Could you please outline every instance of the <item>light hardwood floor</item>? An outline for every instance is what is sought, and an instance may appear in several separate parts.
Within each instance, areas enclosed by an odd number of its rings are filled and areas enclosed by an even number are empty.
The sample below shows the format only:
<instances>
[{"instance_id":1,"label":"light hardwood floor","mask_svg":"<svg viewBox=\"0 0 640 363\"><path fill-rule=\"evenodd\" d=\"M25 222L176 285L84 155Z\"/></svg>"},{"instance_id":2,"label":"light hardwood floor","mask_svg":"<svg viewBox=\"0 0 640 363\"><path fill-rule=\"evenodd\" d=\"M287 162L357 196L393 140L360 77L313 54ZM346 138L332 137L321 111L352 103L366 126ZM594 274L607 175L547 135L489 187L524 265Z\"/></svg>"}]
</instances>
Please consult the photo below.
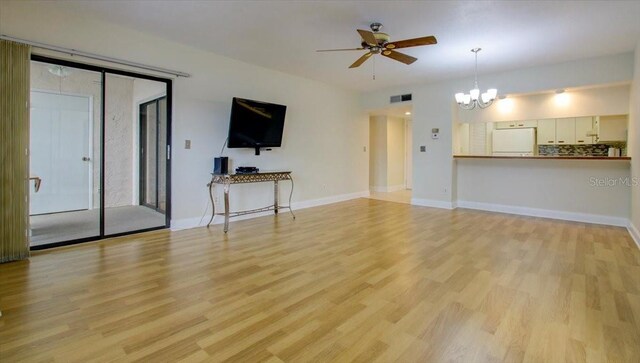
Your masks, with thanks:
<instances>
[{"instance_id":1,"label":"light hardwood floor","mask_svg":"<svg viewBox=\"0 0 640 363\"><path fill-rule=\"evenodd\" d=\"M406 190L402 190L393 192L370 192L369 198L374 199L393 202L403 203L407 204L411 204L412 192L413 191L405 189Z\"/></svg>"},{"instance_id":2,"label":"light hardwood floor","mask_svg":"<svg viewBox=\"0 0 640 363\"><path fill-rule=\"evenodd\" d=\"M640 362L640 253L625 229L466 210L447 211L369 199L357 200L298 211L295 222L286 214L233 223L226 237L219 226L175 232L160 231L38 253L30 261L0 265L0 361L143 361L330 362L503 362Z\"/></svg>"}]
</instances>

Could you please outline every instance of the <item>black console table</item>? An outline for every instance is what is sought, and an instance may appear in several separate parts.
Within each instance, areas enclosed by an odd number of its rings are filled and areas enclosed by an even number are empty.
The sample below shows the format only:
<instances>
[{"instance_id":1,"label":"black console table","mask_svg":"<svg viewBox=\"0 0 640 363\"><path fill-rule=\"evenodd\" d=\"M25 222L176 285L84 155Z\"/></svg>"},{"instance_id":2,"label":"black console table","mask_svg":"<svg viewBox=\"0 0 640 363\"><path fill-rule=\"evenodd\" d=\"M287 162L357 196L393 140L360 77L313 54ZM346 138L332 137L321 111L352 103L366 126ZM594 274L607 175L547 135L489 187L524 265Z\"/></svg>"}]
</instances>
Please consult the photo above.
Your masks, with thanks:
<instances>
[{"instance_id":1,"label":"black console table","mask_svg":"<svg viewBox=\"0 0 640 363\"><path fill-rule=\"evenodd\" d=\"M224 232L228 232L229 218L248 214L273 211L277 216L279 209L288 209L294 219L296 218L291 207L291 199L294 186L290 171L276 171L274 172L263 172L248 174L212 174L211 182L206 185L209 187L209 192L213 211L210 219L207 225L208 228L216 215L221 215L225 217L224 224ZM261 208L234 212L230 212L229 201L229 194L231 184L255 183L260 182L274 182L274 201L273 205ZM289 204L285 206L280 206L278 199L278 182L287 180L291 182L291 191L289 197ZM215 203L214 201L213 192L215 185L223 185L224 189L224 204L225 208L223 213L216 213Z\"/></svg>"}]
</instances>

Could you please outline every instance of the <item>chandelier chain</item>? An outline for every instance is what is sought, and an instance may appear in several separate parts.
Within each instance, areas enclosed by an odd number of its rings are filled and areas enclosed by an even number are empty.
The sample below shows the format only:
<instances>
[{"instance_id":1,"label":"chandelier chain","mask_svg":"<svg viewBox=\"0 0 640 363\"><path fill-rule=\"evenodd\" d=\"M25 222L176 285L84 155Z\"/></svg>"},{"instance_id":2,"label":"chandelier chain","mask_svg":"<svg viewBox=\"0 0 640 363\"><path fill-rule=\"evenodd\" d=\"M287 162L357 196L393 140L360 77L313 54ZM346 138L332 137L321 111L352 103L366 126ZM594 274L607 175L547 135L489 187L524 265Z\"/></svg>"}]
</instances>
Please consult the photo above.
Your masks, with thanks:
<instances>
[{"instance_id":1,"label":"chandelier chain","mask_svg":"<svg viewBox=\"0 0 640 363\"><path fill-rule=\"evenodd\" d=\"M478 88L478 76L477 78L478 70L478 51L481 49L477 48L474 50L475 56L475 87Z\"/></svg>"}]
</instances>

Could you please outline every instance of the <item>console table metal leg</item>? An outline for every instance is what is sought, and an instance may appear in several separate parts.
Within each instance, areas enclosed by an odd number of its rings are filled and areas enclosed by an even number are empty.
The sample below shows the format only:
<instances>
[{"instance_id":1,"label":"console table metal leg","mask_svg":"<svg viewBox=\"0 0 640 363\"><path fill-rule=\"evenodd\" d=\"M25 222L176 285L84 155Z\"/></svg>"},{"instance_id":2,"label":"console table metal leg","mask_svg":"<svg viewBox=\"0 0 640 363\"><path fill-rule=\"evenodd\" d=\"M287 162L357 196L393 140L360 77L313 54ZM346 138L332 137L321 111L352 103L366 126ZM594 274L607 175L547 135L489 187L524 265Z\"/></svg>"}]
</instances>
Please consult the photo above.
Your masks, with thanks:
<instances>
[{"instance_id":1,"label":"console table metal leg","mask_svg":"<svg viewBox=\"0 0 640 363\"><path fill-rule=\"evenodd\" d=\"M229 224L230 207L229 204L229 192L230 186L229 184L225 184L224 189L224 195L225 213L224 228L224 232L227 233L228 232Z\"/></svg>"},{"instance_id":2,"label":"console table metal leg","mask_svg":"<svg viewBox=\"0 0 640 363\"><path fill-rule=\"evenodd\" d=\"M274 212L277 216L278 212L278 182L276 179L274 182Z\"/></svg>"},{"instance_id":3,"label":"console table metal leg","mask_svg":"<svg viewBox=\"0 0 640 363\"><path fill-rule=\"evenodd\" d=\"M293 191L294 187L294 183L292 178L293 177L289 176L289 179L291 183L291 188L289 197L289 201L288 206L289 206L289 210L294 220L296 219L294 212L293 212L291 204Z\"/></svg>"},{"instance_id":4,"label":"console table metal leg","mask_svg":"<svg viewBox=\"0 0 640 363\"><path fill-rule=\"evenodd\" d=\"M210 219L208 223L207 222L207 227L208 229L213 220L215 216L215 206L213 194L213 183L209 183L209 189L210 199L212 207L212 214Z\"/></svg>"}]
</instances>

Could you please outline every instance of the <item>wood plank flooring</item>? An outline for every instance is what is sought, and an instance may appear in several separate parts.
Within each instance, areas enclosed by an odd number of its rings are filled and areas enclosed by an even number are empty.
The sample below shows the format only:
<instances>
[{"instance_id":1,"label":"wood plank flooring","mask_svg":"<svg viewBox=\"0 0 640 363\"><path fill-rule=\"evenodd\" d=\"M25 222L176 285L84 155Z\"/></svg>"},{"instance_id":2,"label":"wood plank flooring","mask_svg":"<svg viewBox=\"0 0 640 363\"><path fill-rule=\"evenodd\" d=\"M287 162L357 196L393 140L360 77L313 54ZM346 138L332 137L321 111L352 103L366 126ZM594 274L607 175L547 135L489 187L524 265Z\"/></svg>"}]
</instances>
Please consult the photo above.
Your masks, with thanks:
<instances>
[{"instance_id":1,"label":"wood plank flooring","mask_svg":"<svg viewBox=\"0 0 640 363\"><path fill-rule=\"evenodd\" d=\"M169 361L303 362L640 362L640 252L625 229L467 210L447 211L369 199L356 200L298 211L295 222L286 214L236 222L225 237L220 226L175 232L160 231L37 253L29 261L0 265L0 362Z\"/></svg>"}]
</instances>

